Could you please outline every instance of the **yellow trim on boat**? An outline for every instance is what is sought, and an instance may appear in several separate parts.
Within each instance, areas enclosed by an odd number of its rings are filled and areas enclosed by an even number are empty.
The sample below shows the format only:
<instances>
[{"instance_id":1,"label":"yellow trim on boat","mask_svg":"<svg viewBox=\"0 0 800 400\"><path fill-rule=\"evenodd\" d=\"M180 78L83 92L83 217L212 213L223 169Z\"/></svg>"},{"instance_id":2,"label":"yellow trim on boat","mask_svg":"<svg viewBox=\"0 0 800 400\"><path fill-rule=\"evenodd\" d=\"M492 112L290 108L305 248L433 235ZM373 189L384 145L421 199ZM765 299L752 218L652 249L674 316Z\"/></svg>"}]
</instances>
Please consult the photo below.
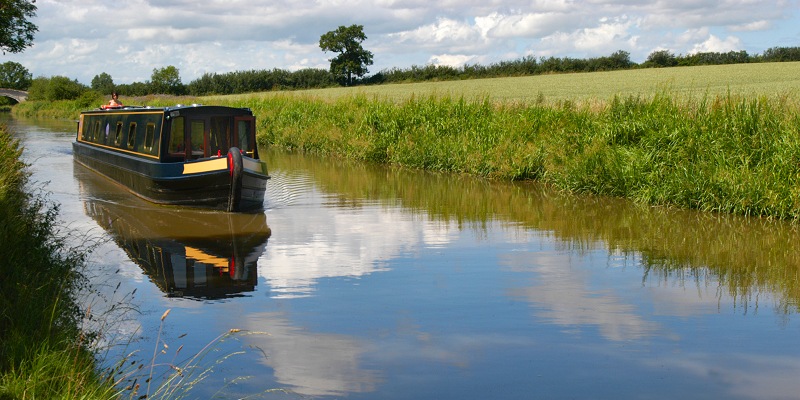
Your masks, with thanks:
<instances>
[{"instance_id":1,"label":"yellow trim on boat","mask_svg":"<svg viewBox=\"0 0 800 400\"><path fill-rule=\"evenodd\" d=\"M160 158L156 155L153 155L141 152L134 151L106 145L88 141L83 139L83 135L81 132L81 138L77 141L90 146L104 148L112 150L123 153L131 154L148 158L157 160Z\"/></svg>"},{"instance_id":2,"label":"yellow trim on boat","mask_svg":"<svg viewBox=\"0 0 800 400\"><path fill-rule=\"evenodd\" d=\"M211 255L199 249L188 246L185 247L186 254L186 258L189 258L205 264L209 264L217 267L224 268L228 267L229 260L227 259Z\"/></svg>"},{"instance_id":3,"label":"yellow trim on boat","mask_svg":"<svg viewBox=\"0 0 800 400\"><path fill-rule=\"evenodd\" d=\"M183 175L190 174L206 172L212 171L223 170L228 168L228 162L226 157L222 157L213 160L207 161L196 162L188 163L184 164Z\"/></svg>"}]
</instances>

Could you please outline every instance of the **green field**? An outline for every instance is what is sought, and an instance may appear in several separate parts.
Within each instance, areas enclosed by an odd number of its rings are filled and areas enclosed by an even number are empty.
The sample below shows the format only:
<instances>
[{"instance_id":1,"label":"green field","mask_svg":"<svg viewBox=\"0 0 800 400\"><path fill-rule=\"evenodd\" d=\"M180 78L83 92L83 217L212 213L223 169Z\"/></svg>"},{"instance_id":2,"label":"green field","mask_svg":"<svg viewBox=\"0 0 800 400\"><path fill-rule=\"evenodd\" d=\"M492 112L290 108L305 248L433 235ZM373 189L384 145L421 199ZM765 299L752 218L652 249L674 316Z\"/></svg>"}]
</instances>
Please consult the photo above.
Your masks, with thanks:
<instances>
[{"instance_id":1,"label":"green field","mask_svg":"<svg viewBox=\"0 0 800 400\"><path fill-rule=\"evenodd\" d=\"M569 100L576 101L608 100L614 96L643 96L648 97L665 90L676 94L696 96L734 94L751 96L756 95L800 97L800 62L785 63L771 63L628 70L622 71L545 75L535 76L387 85L295 91L291 94L330 99L357 95L397 101L416 96L440 96L463 97L470 100L488 98L494 101L521 102L545 101L554 102ZM285 95L287 92L267 92L248 95L214 96L201 99L205 104L224 99L260 98L266 96Z\"/></svg>"}]
</instances>

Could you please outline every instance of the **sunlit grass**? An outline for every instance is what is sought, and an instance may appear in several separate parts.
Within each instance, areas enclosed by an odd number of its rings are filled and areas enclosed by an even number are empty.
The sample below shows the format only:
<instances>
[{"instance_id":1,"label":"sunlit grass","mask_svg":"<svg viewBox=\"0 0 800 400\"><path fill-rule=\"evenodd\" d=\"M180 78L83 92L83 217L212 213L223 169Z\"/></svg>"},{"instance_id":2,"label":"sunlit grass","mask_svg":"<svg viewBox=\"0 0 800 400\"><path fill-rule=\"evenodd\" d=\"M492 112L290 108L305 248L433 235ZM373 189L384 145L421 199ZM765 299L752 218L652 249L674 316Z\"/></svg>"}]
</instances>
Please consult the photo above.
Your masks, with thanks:
<instances>
[{"instance_id":1,"label":"sunlit grass","mask_svg":"<svg viewBox=\"0 0 800 400\"><path fill-rule=\"evenodd\" d=\"M517 103L508 104L443 97L413 98L400 102L371 100L364 97L340 98L334 101L294 96L270 97L230 104L251 106L258 117L260 143L326 155L438 171L468 174L506 180L535 179L568 191L626 197L647 204L672 205L701 210L792 219L800 218L800 111L795 97L751 97L728 95L694 98L663 92L650 98L615 97L606 103L544 105Z\"/></svg>"},{"instance_id":2,"label":"sunlit grass","mask_svg":"<svg viewBox=\"0 0 800 400\"><path fill-rule=\"evenodd\" d=\"M0 398L24 399L47 398L111 398L116 389L97 377L94 367L94 355L90 349L91 335L81 329L82 313L77 304L77 296L85 281L80 271L84 258L83 254L67 246L56 224L57 207L47 202L41 193L29 194L27 167L20 159L21 149L4 127L0 127L0 233L0 343Z\"/></svg>"}]
</instances>

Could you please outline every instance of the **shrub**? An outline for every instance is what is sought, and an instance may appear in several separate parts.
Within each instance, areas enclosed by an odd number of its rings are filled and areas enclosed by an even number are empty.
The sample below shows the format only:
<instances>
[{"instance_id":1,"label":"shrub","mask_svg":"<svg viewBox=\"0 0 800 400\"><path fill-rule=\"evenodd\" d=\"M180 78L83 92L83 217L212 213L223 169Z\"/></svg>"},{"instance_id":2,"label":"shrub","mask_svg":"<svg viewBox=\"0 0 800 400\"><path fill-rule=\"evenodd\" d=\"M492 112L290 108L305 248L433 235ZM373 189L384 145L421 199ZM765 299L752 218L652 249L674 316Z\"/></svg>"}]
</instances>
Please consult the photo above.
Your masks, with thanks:
<instances>
[{"instance_id":1,"label":"shrub","mask_svg":"<svg viewBox=\"0 0 800 400\"><path fill-rule=\"evenodd\" d=\"M86 86L81 84L76 80L72 80L63 76L55 76L50 78L42 77L34 78L28 91L28 100L50 101L67 100L72 100L77 99L87 90Z\"/></svg>"}]
</instances>

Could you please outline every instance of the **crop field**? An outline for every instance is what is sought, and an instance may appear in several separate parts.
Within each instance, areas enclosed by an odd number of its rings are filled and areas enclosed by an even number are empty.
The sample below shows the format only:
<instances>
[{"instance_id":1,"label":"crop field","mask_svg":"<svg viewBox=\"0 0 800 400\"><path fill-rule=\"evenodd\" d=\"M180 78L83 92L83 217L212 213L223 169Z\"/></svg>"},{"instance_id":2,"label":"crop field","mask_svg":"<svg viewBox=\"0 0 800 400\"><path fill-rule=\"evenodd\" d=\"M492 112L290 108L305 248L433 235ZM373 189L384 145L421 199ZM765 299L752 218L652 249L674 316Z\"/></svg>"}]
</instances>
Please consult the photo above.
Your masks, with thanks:
<instances>
[{"instance_id":1,"label":"crop field","mask_svg":"<svg viewBox=\"0 0 800 400\"><path fill-rule=\"evenodd\" d=\"M683 96L698 97L732 94L750 96L779 96L800 97L800 62L774 63L645 69L605 72L543 75L535 76L436 82L308 90L290 92L295 95L329 99L359 95L384 100L401 101L413 96L422 97L436 96L463 97L468 100L482 100L489 97L492 101L515 102L605 101L615 96L641 96L649 98L656 93L665 91ZM215 96L204 98L205 102L224 99L261 98L267 96L286 95L286 92L266 92L247 95Z\"/></svg>"}]
</instances>

